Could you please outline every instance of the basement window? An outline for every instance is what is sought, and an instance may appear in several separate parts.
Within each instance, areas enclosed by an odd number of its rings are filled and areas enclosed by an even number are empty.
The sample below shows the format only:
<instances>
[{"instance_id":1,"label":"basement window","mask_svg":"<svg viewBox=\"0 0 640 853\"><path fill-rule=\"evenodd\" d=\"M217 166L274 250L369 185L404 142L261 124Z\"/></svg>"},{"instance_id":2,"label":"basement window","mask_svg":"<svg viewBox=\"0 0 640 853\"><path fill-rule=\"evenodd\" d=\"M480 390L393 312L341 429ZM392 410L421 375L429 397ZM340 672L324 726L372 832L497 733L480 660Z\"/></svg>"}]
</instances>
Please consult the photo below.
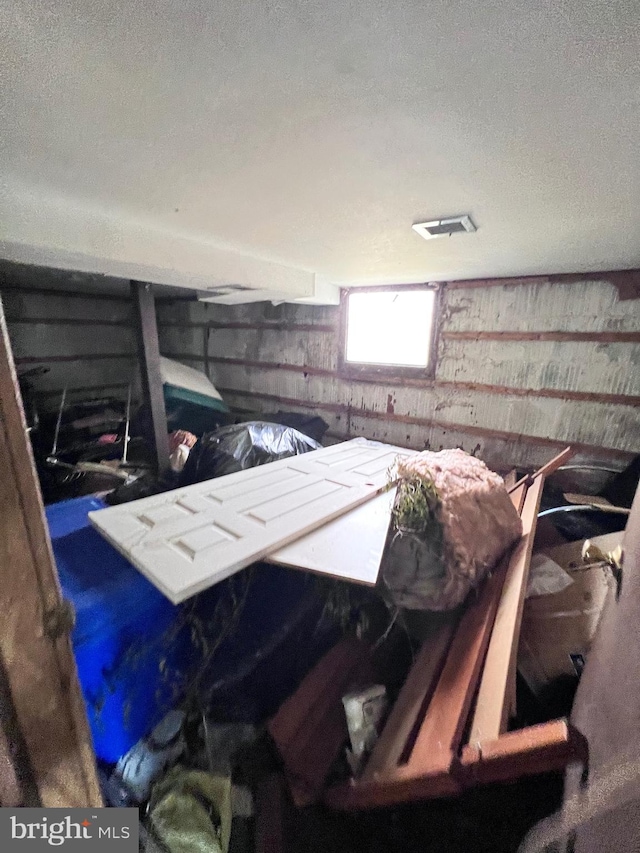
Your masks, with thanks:
<instances>
[{"instance_id":1,"label":"basement window","mask_svg":"<svg viewBox=\"0 0 640 853\"><path fill-rule=\"evenodd\" d=\"M373 288L353 288L342 292L342 313L341 370L349 376L382 377L415 375L432 376L434 365L434 335L436 326L437 288L425 285Z\"/></svg>"}]
</instances>

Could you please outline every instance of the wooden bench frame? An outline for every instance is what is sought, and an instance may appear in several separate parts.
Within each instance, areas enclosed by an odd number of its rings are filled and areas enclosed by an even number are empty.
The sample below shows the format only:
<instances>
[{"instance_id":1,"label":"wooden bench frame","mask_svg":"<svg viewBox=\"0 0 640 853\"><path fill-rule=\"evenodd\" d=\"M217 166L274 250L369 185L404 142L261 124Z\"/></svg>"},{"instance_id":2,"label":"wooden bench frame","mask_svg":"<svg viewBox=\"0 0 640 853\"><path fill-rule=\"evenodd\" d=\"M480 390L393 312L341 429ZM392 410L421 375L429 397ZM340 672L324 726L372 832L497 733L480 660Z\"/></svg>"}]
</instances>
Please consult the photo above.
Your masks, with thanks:
<instances>
[{"instance_id":1,"label":"wooden bench frame","mask_svg":"<svg viewBox=\"0 0 640 853\"><path fill-rule=\"evenodd\" d=\"M455 795L469 787L564 768L571 760L586 760L586 740L564 719L507 733L508 719L515 709L515 687L518 644L532 549L544 479L574 454L569 447L534 474L524 478L510 488L510 496L523 521L523 537L484 584L477 598L466 609L458 621L445 623L424 643L411 669L364 770L359 779L334 785L325 792L324 801L333 808L351 810L371 808L422 799ZM346 733L333 708L333 724L323 731L316 703L327 704L328 696L317 691L320 683L333 685L333 694L349 684L357 657L352 651L348 667L327 668L326 658L317 666L326 671L322 680L310 674L268 726L281 754L295 803L302 806L316 799L324 784L330 756L337 757ZM305 759L297 745L313 742L322 742L323 768ZM291 714L299 721L296 735L291 739ZM300 784L300 766L306 779L305 787ZM295 768L288 758L296 754Z\"/></svg>"}]
</instances>

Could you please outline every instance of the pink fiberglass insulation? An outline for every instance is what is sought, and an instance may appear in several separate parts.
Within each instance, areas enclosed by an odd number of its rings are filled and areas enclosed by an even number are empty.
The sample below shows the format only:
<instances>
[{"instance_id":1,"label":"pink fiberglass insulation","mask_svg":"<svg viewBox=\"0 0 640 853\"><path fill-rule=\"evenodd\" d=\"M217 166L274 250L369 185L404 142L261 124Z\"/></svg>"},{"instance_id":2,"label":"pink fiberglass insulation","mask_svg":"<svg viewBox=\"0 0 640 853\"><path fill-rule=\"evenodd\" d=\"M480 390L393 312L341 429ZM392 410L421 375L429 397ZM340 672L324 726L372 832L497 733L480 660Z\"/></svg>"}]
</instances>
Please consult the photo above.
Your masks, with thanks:
<instances>
[{"instance_id":1,"label":"pink fiberglass insulation","mask_svg":"<svg viewBox=\"0 0 640 853\"><path fill-rule=\"evenodd\" d=\"M434 519L442 526L442 537L438 536L440 557L436 556L436 548L417 532L396 530L390 540L383 560L382 573L383 582L394 604L411 609L432 610L449 610L462 603L471 589L478 586L500 559L522 535L522 523L500 476L489 470L482 461L458 449L436 452L426 451L398 462L400 482L417 478L434 484L439 500Z\"/></svg>"}]
</instances>

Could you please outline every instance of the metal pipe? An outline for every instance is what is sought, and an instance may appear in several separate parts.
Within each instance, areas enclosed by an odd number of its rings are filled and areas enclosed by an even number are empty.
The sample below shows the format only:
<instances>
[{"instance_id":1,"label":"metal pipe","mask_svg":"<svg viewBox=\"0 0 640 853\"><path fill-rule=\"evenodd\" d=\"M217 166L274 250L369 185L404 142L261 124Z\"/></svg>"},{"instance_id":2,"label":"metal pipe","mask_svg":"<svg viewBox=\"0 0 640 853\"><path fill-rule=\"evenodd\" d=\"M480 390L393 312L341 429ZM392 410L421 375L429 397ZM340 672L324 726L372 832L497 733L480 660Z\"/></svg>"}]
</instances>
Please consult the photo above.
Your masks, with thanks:
<instances>
[{"instance_id":1,"label":"metal pipe","mask_svg":"<svg viewBox=\"0 0 640 853\"><path fill-rule=\"evenodd\" d=\"M557 471L585 470L596 471L596 472L600 471L608 473L618 474L623 472L619 469L615 469L605 466L583 465L577 464L575 465L571 465L561 466Z\"/></svg>"},{"instance_id":2,"label":"metal pipe","mask_svg":"<svg viewBox=\"0 0 640 853\"><path fill-rule=\"evenodd\" d=\"M132 387L130 382L128 388L128 392L126 408L125 423L124 445L121 464L126 466L127 460L130 425L130 415L131 401Z\"/></svg>"},{"instance_id":3,"label":"metal pipe","mask_svg":"<svg viewBox=\"0 0 640 853\"><path fill-rule=\"evenodd\" d=\"M589 511L594 511L607 513L629 514L630 510L622 508L591 505L566 505L548 509L538 513L538 518L540 518L557 513L562 512Z\"/></svg>"},{"instance_id":4,"label":"metal pipe","mask_svg":"<svg viewBox=\"0 0 640 853\"><path fill-rule=\"evenodd\" d=\"M57 451L57 447L63 411L66 399L67 391L67 386L65 386L63 390L62 395L59 411L54 434L53 446L52 447L51 456L55 457Z\"/></svg>"}]
</instances>

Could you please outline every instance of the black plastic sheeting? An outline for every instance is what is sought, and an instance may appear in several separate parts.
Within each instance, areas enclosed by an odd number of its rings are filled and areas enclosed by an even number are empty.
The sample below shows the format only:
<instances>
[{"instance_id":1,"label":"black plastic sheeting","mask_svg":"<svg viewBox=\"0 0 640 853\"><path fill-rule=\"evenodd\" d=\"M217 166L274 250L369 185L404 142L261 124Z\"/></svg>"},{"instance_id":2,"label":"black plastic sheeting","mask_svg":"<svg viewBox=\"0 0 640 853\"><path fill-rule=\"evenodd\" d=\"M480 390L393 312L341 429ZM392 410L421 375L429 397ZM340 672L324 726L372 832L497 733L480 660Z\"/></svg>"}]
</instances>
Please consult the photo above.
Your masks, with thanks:
<instances>
[{"instance_id":1,"label":"black plastic sheeting","mask_svg":"<svg viewBox=\"0 0 640 853\"><path fill-rule=\"evenodd\" d=\"M258 421L252 421L245 423L224 427L213 432L204 434L191 451L186 464L180 476L178 486L182 487L209 479L222 476L308 452L321 448L320 444L297 430L283 425Z\"/></svg>"},{"instance_id":2,"label":"black plastic sheeting","mask_svg":"<svg viewBox=\"0 0 640 853\"><path fill-rule=\"evenodd\" d=\"M279 411L275 413L263 413L262 420L291 427L301 432L307 436L319 442L321 442L330 425L319 416L313 416L292 412L287 412Z\"/></svg>"}]
</instances>

